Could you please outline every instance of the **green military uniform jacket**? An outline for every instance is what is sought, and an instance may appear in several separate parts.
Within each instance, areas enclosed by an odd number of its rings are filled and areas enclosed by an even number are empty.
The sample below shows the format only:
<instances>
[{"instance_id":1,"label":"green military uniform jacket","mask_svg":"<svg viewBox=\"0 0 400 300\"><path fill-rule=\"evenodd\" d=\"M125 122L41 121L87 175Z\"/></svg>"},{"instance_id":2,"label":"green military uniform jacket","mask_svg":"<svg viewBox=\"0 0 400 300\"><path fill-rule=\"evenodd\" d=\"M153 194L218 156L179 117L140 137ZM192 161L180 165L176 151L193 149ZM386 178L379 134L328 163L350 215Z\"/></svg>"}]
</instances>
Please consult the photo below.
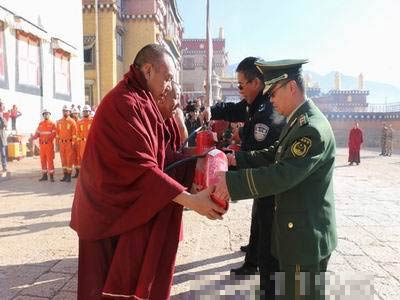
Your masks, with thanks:
<instances>
[{"instance_id":1,"label":"green military uniform jacket","mask_svg":"<svg viewBox=\"0 0 400 300\"><path fill-rule=\"evenodd\" d=\"M315 265L331 254L337 244L333 186L332 180L335 158L335 141L331 127L328 121L311 100L306 100L294 113L284 128L278 141L269 149L247 152L237 152L236 159L240 171L231 171L226 173L226 179L229 192L233 200L253 198L260 198L270 195L275 195L275 210L271 245L273 255L280 261L280 265Z\"/></svg>"}]
</instances>

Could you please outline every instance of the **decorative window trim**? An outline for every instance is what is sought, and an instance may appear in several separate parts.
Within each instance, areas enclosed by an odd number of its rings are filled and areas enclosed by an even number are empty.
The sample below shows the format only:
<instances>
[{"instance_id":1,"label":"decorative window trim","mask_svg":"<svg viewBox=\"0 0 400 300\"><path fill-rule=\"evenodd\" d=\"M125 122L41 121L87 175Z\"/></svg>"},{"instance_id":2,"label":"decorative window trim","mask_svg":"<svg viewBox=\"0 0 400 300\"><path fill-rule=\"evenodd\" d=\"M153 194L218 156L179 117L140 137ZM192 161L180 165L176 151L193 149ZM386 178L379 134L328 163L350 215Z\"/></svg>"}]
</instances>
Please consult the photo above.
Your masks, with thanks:
<instances>
[{"instance_id":1,"label":"decorative window trim","mask_svg":"<svg viewBox=\"0 0 400 300\"><path fill-rule=\"evenodd\" d=\"M0 77L0 88L7 89L9 88L8 72L7 63L7 52L6 48L5 31L4 33L5 28L4 23L0 21L0 35L2 39L3 43L3 59L4 79L1 79Z\"/></svg>"},{"instance_id":2,"label":"decorative window trim","mask_svg":"<svg viewBox=\"0 0 400 300\"><path fill-rule=\"evenodd\" d=\"M43 95L43 87L42 83L43 77L42 78L43 63L43 59L41 43L41 39L38 37L28 33L18 30L16 32L16 49L15 68L16 72L15 73L15 90L19 92L35 95L39 95L39 96ZM40 74L38 79L39 83L38 86L35 86L23 83L20 83L19 56L19 44L20 36L25 37L25 39L37 40L34 42L37 42L39 51L38 55L39 63L38 65Z\"/></svg>"}]
</instances>

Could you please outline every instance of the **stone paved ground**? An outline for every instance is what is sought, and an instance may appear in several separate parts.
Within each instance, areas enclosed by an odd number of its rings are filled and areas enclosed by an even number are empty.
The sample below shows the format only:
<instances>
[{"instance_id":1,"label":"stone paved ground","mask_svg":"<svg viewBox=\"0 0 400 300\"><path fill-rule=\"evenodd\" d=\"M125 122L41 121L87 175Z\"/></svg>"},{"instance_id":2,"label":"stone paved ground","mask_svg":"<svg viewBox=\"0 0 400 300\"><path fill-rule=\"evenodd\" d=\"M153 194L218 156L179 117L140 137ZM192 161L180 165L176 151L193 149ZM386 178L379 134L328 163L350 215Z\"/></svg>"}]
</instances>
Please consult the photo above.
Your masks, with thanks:
<instances>
[{"instance_id":1,"label":"stone paved ground","mask_svg":"<svg viewBox=\"0 0 400 300\"><path fill-rule=\"evenodd\" d=\"M39 158L29 158L9 165L12 177L0 179L0 299L31 300L45 299L66 300L76 298L77 240L74 232L69 229L68 224L74 184L37 182ZM378 156L378 152L371 150L362 152L362 163L358 166L346 166L346 149L339 149L335 177L335 184L339 245L332 258L329 268L336 273L358 274L358 279L362 274L374 276L374 299L400 299L400 154L390 158ZM190 211L184 212L185 237L179 248L176 271L172 293L174 300L189 298L190 281L194 275L217 274L227 274L230 268L237 266L243 259L242 254L237 251L239 247L247 242L251 205L251 201L243 201L232 204L229 212L223 221L212 222L202 218Z\"/></svg>"}]
</instances>

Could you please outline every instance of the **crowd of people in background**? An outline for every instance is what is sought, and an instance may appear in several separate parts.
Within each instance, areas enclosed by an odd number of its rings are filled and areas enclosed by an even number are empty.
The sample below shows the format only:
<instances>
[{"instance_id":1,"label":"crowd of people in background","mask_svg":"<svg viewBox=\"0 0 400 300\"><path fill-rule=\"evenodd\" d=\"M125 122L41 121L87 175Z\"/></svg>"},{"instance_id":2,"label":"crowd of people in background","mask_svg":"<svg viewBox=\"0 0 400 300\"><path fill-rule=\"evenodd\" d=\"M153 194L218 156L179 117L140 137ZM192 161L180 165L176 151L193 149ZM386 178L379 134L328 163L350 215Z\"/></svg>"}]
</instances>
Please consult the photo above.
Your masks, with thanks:
<instances>
[{"instance_id":1,"label":"crowd of people in background","mask_svg":"<svg viewBox=\"0 0 400 300\"><path fill-rule=\"evenodd\" d=\"M231 148L237 150L239 146L241 139L241 131L243 126L243 122L231 122L220 120L214 120L209 124L205 124L205 108L203 104L203 100L201 96L189 100L183 110L185 120L185 124L188 134L188 139L187 143L190 148L196 146L196 132L203 126L210 126L213 131L217 133L218 145L216 145L220 148Z\"/></svg>"},{"instance_id":2,"label":"crowd of people in background","mask_svg":"<svg viewBox=\"0 0 400 300\"><path fill-rule=\"evenodd\" d=\"M30 140L38 139L40 152L42 176L38 181L46 181L50 178L50 182L54 182L54 159L55 153L54 140L59 148L63 172L63 176L60 182L71 182L71 178L76 178L79 176L80 166L89 132L93 118L91 117L92 110L89 105L85 105L82 109L82 114L73 104L70 108L65 104L62 109L63 117L55 123L50 118L51 112L45 109L42 112L43 119L40 123L35 133ZM72 176L73 167L76 175Z\"/></svg>"},{"instance_id":3,"label":"crowd of people in background","mask_svg":"<svg viewBox=\"0 0 400 300\"><path fill-rule=\"evenodd\" d=\"M11 109L7 110L6 109L4 103L1 102L1 99L0 101L1 105L0 111L2 115L2 117L6 125L7 125L10 120L11 120L11 130L16 132L17 130L17 125L16 127L17 122L17 118L19 118L22 114L18 109L16 105L14 104Z\"/></svg>"}]
</instances>

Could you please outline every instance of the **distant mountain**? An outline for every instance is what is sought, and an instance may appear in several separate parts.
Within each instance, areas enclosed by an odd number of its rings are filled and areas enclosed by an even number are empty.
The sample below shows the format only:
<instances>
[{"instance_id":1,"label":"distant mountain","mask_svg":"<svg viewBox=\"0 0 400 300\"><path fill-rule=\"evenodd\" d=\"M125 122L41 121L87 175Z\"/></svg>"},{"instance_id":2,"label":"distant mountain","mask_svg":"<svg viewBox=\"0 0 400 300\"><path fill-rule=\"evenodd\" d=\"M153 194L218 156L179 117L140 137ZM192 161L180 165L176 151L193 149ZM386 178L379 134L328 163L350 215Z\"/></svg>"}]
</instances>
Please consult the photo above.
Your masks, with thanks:
<instances>
[{"instance_id":1,"label":"distant mountain","mask_svg":"<svg viewBox=\"0 0 400 300\"><path fill-rule=\"evenodd\" d=\"M367 99L369 103L385 103L385 97L387 97L387 102L390 103L396 102L400 102L400 87L389 84L373 81L364 81L364 89L369 91L370 93ZM305 73L311 75L311 82L317 82L322 91L323 92L327 92L333 88L335 74L334 70L324 75L314 72L310 70L305 70ZM350 89L357 89L358 85L358 78L356 77L341 74L341 88L345 90ZM227 76L235 76L235 71L238 65L237 62L236 64L228 65L225 71Z\"/></svg>"}]
</instances>

